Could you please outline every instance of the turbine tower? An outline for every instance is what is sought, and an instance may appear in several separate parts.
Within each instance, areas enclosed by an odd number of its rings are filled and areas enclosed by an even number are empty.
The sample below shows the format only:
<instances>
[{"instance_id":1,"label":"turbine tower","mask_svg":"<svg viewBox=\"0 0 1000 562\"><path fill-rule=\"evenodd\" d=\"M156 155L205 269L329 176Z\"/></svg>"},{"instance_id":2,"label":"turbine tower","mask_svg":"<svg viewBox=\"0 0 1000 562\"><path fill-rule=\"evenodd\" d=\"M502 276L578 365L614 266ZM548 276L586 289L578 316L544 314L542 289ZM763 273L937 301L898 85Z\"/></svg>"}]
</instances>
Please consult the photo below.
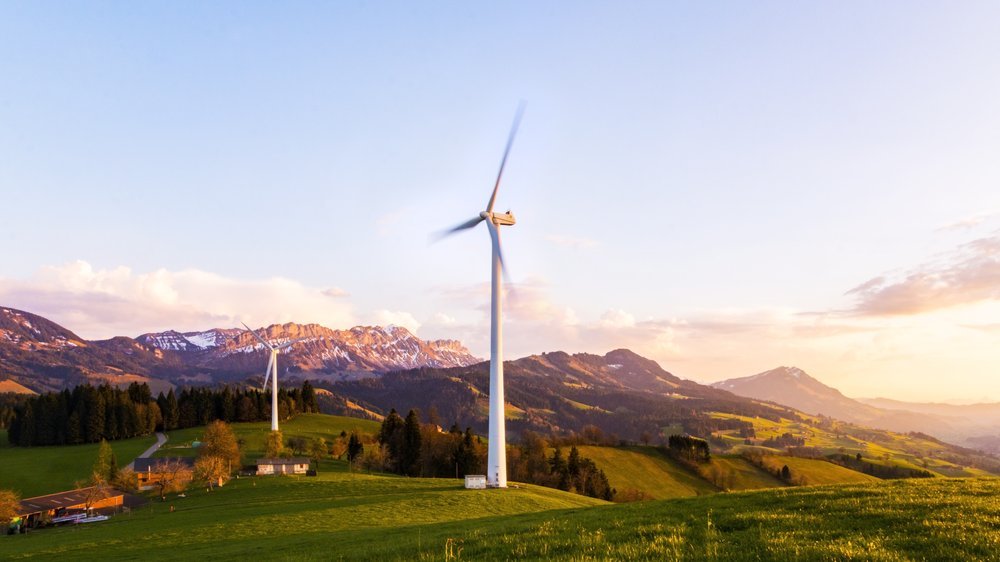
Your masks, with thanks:
<instances>
[{"instance_id":1,"label":"turbine tower","mask_svg":"<svg viewBox=\"0 0 1000 562\"><path fill-rule=\"evenodd\" d=\"M278 383L277 378L278 374L277 363L277 358L280 351L306 338L296 339L277 346L271 344L262 338L253 330L252 330L243 322L246 331L250 333L266 347L270 350L270 356L265 373L265 379L262 388L262 392L266 390L269 376L272 382L271 413L271 431L279 431L278 418Z\"/></svg>"},{"instance_id":2,"label":"turbine tower","mask_svg":"<svg viewBox=\"0 0 1000 562\"><path fill-rule=\"evenodd\" d=\"M491 487L507 488L507 472L505 426L505 411L502 342L502 277L507 277L501 247L499 226L513 226L516 221L509 209L506 213L497 213L493 211L499 186L507 159L523 113L524 107L523 103L518 107L507 142L492 194L485 210L475 217L445 232L445 236L472 228L485 221L491 238L492 246L491 271L491 341L489 407L489 438L487 469L487 485Z\"/></svg>"}]
</instances>

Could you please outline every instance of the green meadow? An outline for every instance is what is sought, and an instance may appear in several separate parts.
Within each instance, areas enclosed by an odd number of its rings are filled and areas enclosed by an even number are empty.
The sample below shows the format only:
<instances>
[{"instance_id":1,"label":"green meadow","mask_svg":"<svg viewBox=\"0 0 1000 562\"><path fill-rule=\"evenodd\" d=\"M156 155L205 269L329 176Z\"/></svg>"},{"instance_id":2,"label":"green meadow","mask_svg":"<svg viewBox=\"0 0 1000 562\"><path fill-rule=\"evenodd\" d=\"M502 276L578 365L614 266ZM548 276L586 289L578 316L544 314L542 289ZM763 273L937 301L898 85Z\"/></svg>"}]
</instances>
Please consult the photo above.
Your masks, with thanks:
<instances>
[{"instance_id":1,"label":"green meadow","mask_svg":"<svg viewBox=\"0 0 1000 562\"><path fill-rule=\"evenodd\" d=\"M581 446L577 448L581 455L591 459L599 469L604 470L612 487L616 488L620 493L629 490L636 490L643 493L647 499L663 499L704 495L718 492L718 488L679 466L653 447L623 447Z\"/></svg>"},{"instance_id":2,"label":"green meadow","mask_svg":"<svg viewBox=\"0 0 1000 562\"><path fill-rule=\"evenodd\" d=\"M280 428L285 439L292 437L334 439L343 432L350 434L353 430L360 433L377 434L380 426L379 422L357 418L319 414L301 414L290 420L281 422ZM255 459L263 454L266 436L270 433L270 422L232 423L233 429L238 439L242 439L243 443L244 461L250 465ZM204 427L194 427L167 432L168 442L155 453L153 457L178 456L192 456L196 454L196 449L192 448L192 442L200 440L204 432Z\"/></svg>"},{"instance_id":3,"label":"green meadow","mask_svg":"<svg viewBox=\"0 0 1000 562\"><path fill-rule=\"evenodd\" d=\"M6 431L0 431L0 461L3 467L0 471L0 489L13 489L25 497L38 496L73 489L77 481L83 481L89 478L92 466L96 460L99 444L21 448L8 446L6 438ZM154 435L145 437L111 442L121 468L157 441Z\"/></svg>"},{"instance_id":4,"label":"green meadow","mask_svg":"<svg viewBox=\"0 0 1000 562\"><path fill-rule=\"evenodd\" d=\"M497 559L624 560L991 560L1000 552L1000 479L928 479L831 486L786 488L614 505L550 489L522 485L508 490L464 490L459 480L406 478L346 472L343 463L322 463L319 477L275 477L241 478L213 491L193 489L183 498L173 497L96 524L39 531L27 535L0 537L0 559L125 559L228 558L246 556L282 560L493 560Z\"/></svg>"}]
</instances>

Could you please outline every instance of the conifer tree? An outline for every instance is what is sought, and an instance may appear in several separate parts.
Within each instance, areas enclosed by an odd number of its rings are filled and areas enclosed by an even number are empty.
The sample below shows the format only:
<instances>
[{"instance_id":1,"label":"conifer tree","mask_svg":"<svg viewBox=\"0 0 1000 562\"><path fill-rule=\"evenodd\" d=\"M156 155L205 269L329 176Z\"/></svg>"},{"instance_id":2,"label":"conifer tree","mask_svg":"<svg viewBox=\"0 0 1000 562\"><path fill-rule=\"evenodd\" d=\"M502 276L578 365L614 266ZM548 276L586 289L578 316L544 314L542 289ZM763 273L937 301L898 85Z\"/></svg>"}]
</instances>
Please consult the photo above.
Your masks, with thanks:
<instances>
[{"instance_id":1,"label":"conifer tree","mask_svg":"<svg viewBox=\"0 0 1000 562\"><path fill-rule=\"evenodd\" d=\"M402 445L400 461L400 473L412 476L418 476L420 469L421 443L422 439L419 420L415 411L411 409L405 419L402 431Z\"/></svg>"}]
</instances>

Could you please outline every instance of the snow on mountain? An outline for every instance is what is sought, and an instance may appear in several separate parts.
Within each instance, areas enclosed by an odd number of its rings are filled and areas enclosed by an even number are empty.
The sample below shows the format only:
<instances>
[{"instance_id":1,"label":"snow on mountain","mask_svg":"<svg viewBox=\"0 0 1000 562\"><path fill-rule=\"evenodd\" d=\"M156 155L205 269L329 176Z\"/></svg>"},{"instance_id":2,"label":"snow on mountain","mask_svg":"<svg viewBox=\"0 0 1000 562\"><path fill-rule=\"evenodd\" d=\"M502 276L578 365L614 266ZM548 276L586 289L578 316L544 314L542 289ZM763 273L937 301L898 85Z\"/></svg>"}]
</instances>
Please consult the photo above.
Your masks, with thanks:
<instances>
[{"instance_id":1,"label":"snow on mountain","mask_svg":"<svg viewBox=\"0 0 1000 562\"><path fill-rule=\"evenodd\" d=\"M282 352L282 368L298 371L333 373L384 372L422 367L444 367L467 366L481 361L457 341L449 340L425 341L415 336L405 328L397 326L360 326L345 330L334 330L320 325L289 323L258 329L257 334L276 346L295 340L302 340ZM187 364L229 371L258 371L260 361L257 357L267 354L267 349L252 335L240 329L214 329L209 331L180 333L171 331L142 335L138 339L141 343L166 351L177 351Z\"/></svg>"}]
</instances>

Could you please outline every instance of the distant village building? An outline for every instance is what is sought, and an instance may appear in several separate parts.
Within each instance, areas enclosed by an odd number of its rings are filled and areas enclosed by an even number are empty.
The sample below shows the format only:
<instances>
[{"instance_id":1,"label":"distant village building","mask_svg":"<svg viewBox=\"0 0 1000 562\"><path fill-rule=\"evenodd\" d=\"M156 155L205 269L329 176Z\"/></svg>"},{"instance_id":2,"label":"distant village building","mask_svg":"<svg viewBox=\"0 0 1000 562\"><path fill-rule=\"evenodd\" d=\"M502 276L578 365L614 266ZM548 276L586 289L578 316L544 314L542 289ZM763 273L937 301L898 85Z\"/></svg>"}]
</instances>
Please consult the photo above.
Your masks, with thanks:
<instances>
[{"instance_id":1,"label":"distant village building","mask_svg":"<svg viewBox=\"0 0 1000 562\"><path fill-rule=\"evenodd\" d=\"M181 464L181 470L187 473L183 477L190 480L193 475L195 461L195 457L165 457L163 458L139 458L134 461L133 468L137 477L139 489L144 490L155 488L158 483L165 478L172 479L176 479L178 475L165 473L162 469L170 464L175 465Z\"/></svg>"},{"instance_id":2,"label":"distant village building","mask_svg":"<svg viewBox=\"0 0 1000 562\"><path fill-rule=\"evenodd\" d=\"M465 489L484 489L487 487L486 476L484 475L465 475Z\"/></svg>"},{"instance_id":3,"label":"distant village building","mask_svg":"<svg viewBox=\"0 0 1000 562\"><path fill-rule=\"evenodd\" d=\"M309 469L310 461L308 458L300 457L292 458L261 458L257 460L257 475L292 474L306 474Z\"/></svg>"}]
</instances>

